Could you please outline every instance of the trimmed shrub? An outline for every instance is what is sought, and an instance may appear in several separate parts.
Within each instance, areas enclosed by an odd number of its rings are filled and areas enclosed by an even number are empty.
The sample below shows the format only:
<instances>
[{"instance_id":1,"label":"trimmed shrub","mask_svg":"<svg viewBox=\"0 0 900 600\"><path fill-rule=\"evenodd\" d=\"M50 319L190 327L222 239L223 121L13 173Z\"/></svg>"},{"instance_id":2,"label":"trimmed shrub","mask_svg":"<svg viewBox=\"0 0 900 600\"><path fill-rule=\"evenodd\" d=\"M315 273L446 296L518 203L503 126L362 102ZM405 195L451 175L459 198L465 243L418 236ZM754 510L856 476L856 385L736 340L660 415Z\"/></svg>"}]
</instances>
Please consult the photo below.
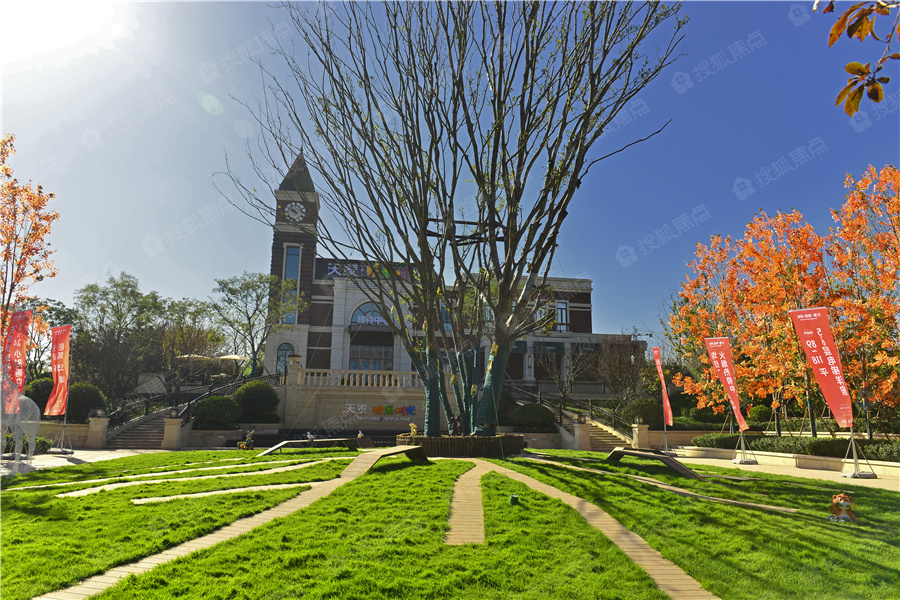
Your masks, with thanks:
<instances>
[{"instance_id":1,"label":"trimmed shrub","mask_svg":"<svg viewBox=\"0 0 900 600\"><path fill-rule=\"evenodd\" d=\"M267 383L260 381L252 381L243 385L235 392L233 397L239 406L241 411L240 421L245 423L262 422L278 422L276 411L280 402L280 398L274 387Z\"/></svg>"},{"instance_id":2,"label":"trimmed shrub","mask_svg":"<svg viewBox=\"0 0 900 600\"><path fill-rule=\"evenodd\" d=\"M771 452L839 458L845 458L850 441L846 438L781 437L756 435L750 436L745 435L745 439L753 450L764 452ZM900 462L900 441L892 440L857 440L857 445L869 460ZM739 435L725 434L708 434L693 438L692 442L695 446L727 449L732 450L737 446Z\"/></svg>"},{"instance_id":3,"label":"trimmed shrub","mask_svg":"<svg viewBox=\"0 0 900 600\"><path fill-rule=\"evenodd\" d=\"M704 423L712 423L721 425L727 418L725 414L716 414L708 407L701 409L694 407L689 410L687 415L692 421Z\"/></svg>"},{"instance_id":4,"label":"trimmed shrub","mask_svg":"<svg viewBox=\"0 0 900 600\"><path fill-rule=\"evenodd\" d=\"M557 429L555 423L556 418L553 412L548 408L544 406L536 404L526 404L518 407L513 416L513 423L518 431L536 433L557 433Z\"/></svg>"},{"instance_id":5,"label":"trimmed shrub","mask_svg":"<svg viewBox=\"0 0 900 600\"><path fill-rule=\"evenodd\" d=\"M105 402L106 398L98 387L92 384L79 382L69 386L67 408L67 421L70 423L87 423L90 412L95 409L106 409Z\"/></svg>"},{"instance_id":6,"label":"trimmed shrub","mask_svg":"<svg viewBox=\"0 0 900 600\"><path fill-rule=\"evenodd\" d=\"M193 429L198 430L237 429L238 423L241 419L241 407L233 397L225 396L211 396L200 401L193 409L193 415L195 422Z\"/></svg>"},{"instance_id":7,"label":"trimmed shrub","mask_svg":"<svg viewBox=\"0 0 900 600\"><path fill-rule=\"evenodd\" d=\"M627 423L634 423L636 417L640 416L645 424L649 425L651 430L662 430L664 421L662 404L652 399L646 398L632 401L622 409L621 416Z\"/></svg>"},{"instance_id":8,"label":"trimmed shrub","mask_svg":"<svg viewBox=\"0 0 900 600\"><path fill-rule=\"evenodd\" d=\"M772 417L773 412L771 408L764 405L755 405L748 412L748 420L760 422L768 422Z\"/></svg>"},{"instance_id":9,"label":"trimmed shrub","mask_svg":"<svg viewBox=\"0 0 900 600\"><path fill-rule=\"evenodd\" d=\"M39 454L46 453L52 446L52 440L38 436L36 439L36 445L33 454ZM4 448L3 453L12 453L15 449L15 444L13 435L10 433L6 433L5 447ZM27 453L30 443L29 439L25 436L22 452L23 454Z\"/></svg>"},{"instance_id":10,"label":"trimmed shrub","mask_svg":"<svg viewBox=\"0 0 900 600\"><path fill-rule=\"evenodd\" d=\"M40 378L31 382L26 386L25 395L33 401L39 408L43 415L47 402L54 386L53 378Z\"/></svg>"}]
</instances>

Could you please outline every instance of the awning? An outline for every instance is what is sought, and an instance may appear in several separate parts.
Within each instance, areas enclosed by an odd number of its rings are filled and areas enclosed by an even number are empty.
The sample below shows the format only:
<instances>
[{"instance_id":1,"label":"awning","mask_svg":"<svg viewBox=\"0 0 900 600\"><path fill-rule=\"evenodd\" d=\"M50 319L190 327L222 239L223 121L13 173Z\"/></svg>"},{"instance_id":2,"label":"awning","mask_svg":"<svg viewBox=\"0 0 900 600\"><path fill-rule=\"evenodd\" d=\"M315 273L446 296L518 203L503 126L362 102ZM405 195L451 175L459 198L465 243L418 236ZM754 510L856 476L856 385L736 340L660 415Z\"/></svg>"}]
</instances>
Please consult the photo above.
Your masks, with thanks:
<instances>
[{"instance_id":1,"label":"awning","mask_svg":"<svg viewBox=\"0 0 900 600\"><path fill-rule=\"evenodd\" d=\"M577 343L573 345L572 350L573 354L597 354L601 353L601 349L602 345L598 343Z\"/></svg>"},{"instance_id":2,"label":"awning","mask_svg":"<svg viewBox=\"0 0 900 600\"><path fill-rule=\"evenodd\" d=\"M524 354L528 352L527 345L527 341L516 341L511 349L511 353L522 353Z\"/></svg>"},{"instance_id":3,"label":"awning","mask_svg":"<svg viewBox=\"0 0 900 600\"><path fill-rule=\"evenodd\" d=\"M563 342L534 342L534 349L536 354L565 354L565 348Z\"/></svg>"}]
</instances>

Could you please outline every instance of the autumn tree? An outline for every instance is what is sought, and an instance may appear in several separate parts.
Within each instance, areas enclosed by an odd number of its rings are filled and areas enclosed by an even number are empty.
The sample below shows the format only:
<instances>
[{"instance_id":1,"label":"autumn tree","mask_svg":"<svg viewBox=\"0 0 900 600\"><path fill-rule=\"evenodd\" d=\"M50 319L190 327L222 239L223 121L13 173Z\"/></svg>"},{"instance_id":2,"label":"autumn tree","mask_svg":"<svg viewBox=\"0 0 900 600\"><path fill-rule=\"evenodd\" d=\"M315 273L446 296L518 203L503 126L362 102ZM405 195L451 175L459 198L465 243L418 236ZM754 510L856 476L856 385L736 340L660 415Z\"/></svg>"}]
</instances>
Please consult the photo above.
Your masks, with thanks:
<instances>
[{"instance_id":1,"label":"autumn tree","mask_svg":"<svg viewBox=\"0 0 900 600\"><path fill-rule=\"evenodd\" d=\"M0 285L0 343L4 343L11 309L24 301L28 296L30 285L47 277L54 277L57 272L50 258L52 252L46 239L52 224L59 216L57 212L49 209L48 205L54 198L54 194L44 192L40 183L34 188L30 183L22 184L13 177L13 171L7 160L15 152L13 135L4 135L0 141L0 228L0 240L3 250L3 267Z\"/></svg>"},{"instance_id":2,"label":"autumn tree","mask_svg":"<svg viewBox=\"0 0 900 600\"><path fill-rule=\"evenodd\" d=\"M900 352L898 322L900 315L900 172L894 166L886 166L880 172L871 166L858 181L847 175L846 186L850 191L842 208L831 213L838 225L829 252L833 259L832 273L836 298L833 304L835 336L841 349L843 370L853 399L862 401L867 410L871 400L877 405L896 406L900 397Z\"/></svg>"},{"instance_id":3,"label":"autumn tree","mask_svg":"<svg viewBox=\"0 0 900 600\"><path fill-rule=\"evenodd\" d=\"M849 62L844 69L850 76L845 87L840 91L836 99L836 105L843 105L844 111L851 117L859 110L859 106L864 94L872 101L878 103L884 99L883 85L891 81L889 76L880 75L887 61L900 59L900 52L891 52L895 37L900 43L900 10L895 16L891 16L891 10L900 7L900 2L885 0L871 0L854 4L841 14L830 30L828 42L829 47L833 46L844 33L849 39L858 38L861 42L870 36L884 46L882 56L874 63ZM877 16L885 16L890 24L881 39L875 32L875 21ZM824 13L834 12L835 2L831 0L822 11ZM820 1L815 1L814 11Z\"/></svg>"},{"instance_id":4,"label":"autumn tree","mask_svg":"<svg viewBox=\"0 0 900 600\"><path fill-rule=\"evenodd\" d=\"M702 347L704 337L729 336L735 356L735 370L741 391L752 398L768 398L776 408L792 398L805 407L814 423L813 401L822 406L820 392L812 383L806 359L800 349L788 315L791 310L819 306L828 307L851 396L887 407L897 405L900 364L897 321L900 314L900 184L897 169L889 165L879 172L872 168L858 181L848 176L847 186L851 190L842 209L832 213L839 226L827 236L820 236L797 211L772 216L760 211L738 242L714 237L709 246L698 245L697 260L690 264L693 272L683 284L669 317L669 337L691 370L690 375L678 375L675 380L698 399L698 406L724 404L725 398Z\"/></svg>"},{"instance_id":5,"label":"autumn tree","mask_svg":"<svg viewBox=\"0 0 900 600\"><path fill-rule=\"evenodd\" d=\"M25 301L22 306L16 309L33 310L33 319L30 334L27 368L28 372L28 380L33 380L47 373L50 367L50 349L52 342L51 328L75 323L77 319L77 312L67 307L61 302L54 299L33 298Z\"/></svg>"}]
</instances>

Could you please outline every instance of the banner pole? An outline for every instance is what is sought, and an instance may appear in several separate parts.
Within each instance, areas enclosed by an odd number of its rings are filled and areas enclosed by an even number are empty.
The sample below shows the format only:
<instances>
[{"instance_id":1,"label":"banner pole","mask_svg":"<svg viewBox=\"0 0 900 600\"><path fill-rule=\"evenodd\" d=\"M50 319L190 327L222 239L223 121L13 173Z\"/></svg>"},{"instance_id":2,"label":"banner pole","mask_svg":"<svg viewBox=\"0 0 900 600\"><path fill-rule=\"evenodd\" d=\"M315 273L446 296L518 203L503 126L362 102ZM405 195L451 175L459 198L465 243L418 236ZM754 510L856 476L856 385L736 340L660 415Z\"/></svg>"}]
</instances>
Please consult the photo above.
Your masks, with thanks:
<instances>
[{"instance_id":1,"label":"banner pole","mask_svg":"<svg viewBox=\"0 0 900 600\"><path fill-rule=\"evenodd\" d=\"M869 479L874 479L878 476L872 471L860 471L857 450L855 442L855 436L852 427L850 429L851 442L847 452L852 452L853 462L853 473L841 473L842 477ZM846 459L846 453L845 455L845 461Z\"/></svg>"},{"instance_id":2,"label":"banner pole","mask_svg":"<svg viewBox=\"0 0 900 600\"><path fill-rule=\"evenodd\" d=\"M732 459L732 463L737 464L747 464L751 465L758 464L758 461L754 458L747 458L746 455L748 449L745 442L743 430L740 431L739 441ZM738 448L740 449L741 458L737 458Z\"/></svg>"}]
</instances>

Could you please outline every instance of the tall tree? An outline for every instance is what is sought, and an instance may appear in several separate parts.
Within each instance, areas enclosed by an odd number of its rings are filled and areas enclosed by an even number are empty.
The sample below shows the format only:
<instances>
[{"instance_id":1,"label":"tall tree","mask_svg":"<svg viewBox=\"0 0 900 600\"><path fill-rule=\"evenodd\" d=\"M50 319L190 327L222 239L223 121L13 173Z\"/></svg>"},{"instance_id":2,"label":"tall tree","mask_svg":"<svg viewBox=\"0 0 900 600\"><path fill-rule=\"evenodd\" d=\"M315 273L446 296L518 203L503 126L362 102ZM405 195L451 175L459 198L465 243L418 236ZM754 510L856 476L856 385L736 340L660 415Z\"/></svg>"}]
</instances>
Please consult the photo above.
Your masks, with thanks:
<instances>
[{"instance_id":1,"label":"tall tree","mask_svg":"<svg viewBox=\"0 0 900 600\"><path fill-rule=\"evenodd\" d=\"M14 142L15 136L9 134L0 138L0 236L3 258L3 269L0 275L0 334L0 345L5 341L10 309L26 299L30 285L47 277L54 277L57 272L50 258L52 252L46 239L52 224L59 216L57 212L49 209L48 205L54 198L54 194L45 194L40 183L34 189L31 184L21 184L13 176L13 171L8 162L9 156L15 153Z\"/></svg>"},{"instance_id":2,"label":"tall tree","mask_svg":"<svg viewBox=\"0 0 900 600\"><path fill-rule=\"evenodd\" d=\"M251 361L251 373L255 374L265 340L270 334L288 327L284 322L288 315L303 310L306 300L298 297L295 292L296 282L285 280L273 275L245 272L240 276L216 280L217 285L212 292L216 295L211 301L210 305L225 332L241 345L243 353L247 353Z\"/></svg>"},{"instance_id":3,"label":"tall tree","mask_svg":"<svg viewBox=\"0 0 900 600\"><path fill-rule=\"evenodd\" d=\"M299 58L291 45L275 48L289 68L290 80L264 68L267 84L254 113L265 134L255 162L261 172L268 162L285 170L301 149L324 183L322 194L345 230L322 234L337 255L349 254L385 269L391 285L371 289L415 360L419 333L424 337L426 394L435 383L436 330L442 327L440 298L452 298L454 282L475 285L494 321L490 336L496 349L489 364L477 420L479 433L491 433L511 345L519 337L543 326L532 318L553 257L560 228L580 182L594 163L625 148L588 154L604 130L674 58L686 19L679 16L680 5L558 2L333 4L285 5L304 47ZM254 217L273 215L269 198L260 198L251 186L238 184ZM646 58L639 48L654 34L663 42L655 58ZM406 285L392 265L399 263L416 267L417 279ZM428 408L425 433L434 436L436 417ZM427 325L419 329L405 325L412 314ZM673 33L660 33L662 25L672 22ZM530 178L537 190L525 187Z\"/></svg>"},{"instance_id":4,"label":"tall tree","mask_svg":"<svg viewBox=\"0 0 900 600\"><path fill-rule=\"evenodd\" d=\"M216 313L208 302L185 298L181 300L165 300L159 332L163 363L164 368L176 371L181 378L186 378L199 372L208 366L208 359L219 354L225 343L225 336L216 320Z\"/></svg>"},{"instance_id":5,"label":"tall tree","mask_svg":"<svg viewBox=\"0 0 900 600\"><path fill-rule=\"evenodd\" d=\"M72 378L97 385L109 400L108 410L116 409L136 387L140 372L157 370L162 367L161 347L158 333L162 318L163 302L156 292L141 293L138 279L122 271L118 278L110 275L105 284L89 284L75 292L75 309L79 315L74 327L71 354Z\"/></svg>"}]
</instances>

